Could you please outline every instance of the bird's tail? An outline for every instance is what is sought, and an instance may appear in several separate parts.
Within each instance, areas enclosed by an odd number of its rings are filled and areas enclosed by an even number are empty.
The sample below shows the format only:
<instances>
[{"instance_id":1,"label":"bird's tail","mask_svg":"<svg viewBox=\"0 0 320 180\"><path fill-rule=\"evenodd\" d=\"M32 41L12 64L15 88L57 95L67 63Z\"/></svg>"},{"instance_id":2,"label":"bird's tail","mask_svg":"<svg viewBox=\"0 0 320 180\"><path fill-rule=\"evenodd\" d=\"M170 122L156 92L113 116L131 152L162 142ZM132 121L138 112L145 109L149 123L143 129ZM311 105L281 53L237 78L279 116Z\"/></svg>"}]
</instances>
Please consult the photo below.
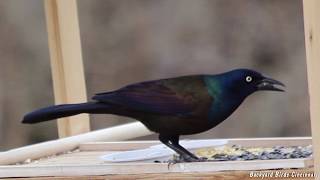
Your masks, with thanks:
<instances>
[{"instance_id":1,"label":"bird's tail","mask_svg":"<svg viewBox=\"0 0 320 180\"><path fill-rule=\"evenodd\" d=\"M89 103L71 104L67 104L51 106L34 111L25 115L23 119L22 123L31 124L42 122L64 117L71 116L83 113L98 113L96 114L102 113L106 113L108 110L110 106L107 104L98 103L94 102L87 102Z\"/></svg>"}]
</instances>

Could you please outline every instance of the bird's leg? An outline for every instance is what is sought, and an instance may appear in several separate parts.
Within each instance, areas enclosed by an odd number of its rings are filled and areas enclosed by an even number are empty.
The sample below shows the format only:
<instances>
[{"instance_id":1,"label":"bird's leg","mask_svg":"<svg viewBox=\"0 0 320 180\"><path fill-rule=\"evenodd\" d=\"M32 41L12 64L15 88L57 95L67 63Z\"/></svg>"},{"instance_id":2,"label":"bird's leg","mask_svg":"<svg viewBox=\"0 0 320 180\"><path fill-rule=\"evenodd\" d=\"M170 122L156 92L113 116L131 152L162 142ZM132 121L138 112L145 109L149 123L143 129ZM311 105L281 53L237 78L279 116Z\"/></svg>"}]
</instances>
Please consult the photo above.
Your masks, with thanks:
<instances>
[{"instance_id":1,"label":"bird's leg","mask_svg":"<svg viewBox=\"0 0 320 180\"><path fill-rule=\"evenodd\" d=\"M174 136L176 137L173 137L170 139L170 143L171 141L173 145L178 148L182 151L187 154L191 157L195 159L199 159L199 158L189 151L179 144L179 136Z\"/></svg>"},{"instance_id":2,"label":"bird's leg","mask_svg":"<svg viewBox=\"0 0 320 180\"><path fill-rule=\"evenodd\" d=\"M179 136L165 136L159 135L159 139L162 143L166 145L170 148L172 149L180 155L185 161L190 162L199 161L199 158L197 157L193 154L184 148L179 144Z\"/></svg>"}]
</instances>

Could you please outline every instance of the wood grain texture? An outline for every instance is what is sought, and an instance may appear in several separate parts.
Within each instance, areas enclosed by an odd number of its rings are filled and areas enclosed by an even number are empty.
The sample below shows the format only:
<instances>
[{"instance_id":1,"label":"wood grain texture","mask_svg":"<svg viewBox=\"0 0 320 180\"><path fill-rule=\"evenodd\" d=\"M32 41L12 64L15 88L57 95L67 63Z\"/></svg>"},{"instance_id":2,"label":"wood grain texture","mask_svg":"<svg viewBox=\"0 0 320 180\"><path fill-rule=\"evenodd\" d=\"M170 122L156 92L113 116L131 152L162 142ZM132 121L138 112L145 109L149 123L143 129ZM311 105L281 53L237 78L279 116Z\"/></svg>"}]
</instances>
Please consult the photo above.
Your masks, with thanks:
<instances>
[{"instance_id":1,"label":"wood grain texture","mask_svg":"<svg viewBox=\"0 0 320 180\"><path fill-rule=\"evenodd\" d=\"M9 167L7 166L0 166L0 177L35 177L58 176L90 176L118 174L120 175L133 174L139 175L143 174L158 173L166 174L167 173L203 173L225 171L240 171L263 170L273 169L294 168L308 168L308 166L310 159L286 159L282 160L263 160L241 161L210 162L181 163L170 165L169 168L167 163L139 163L135 162L131 163L102 163L94 165L70 164L64 165L65 164L43 165L32 164L30 165L18 165Z\"/></svg>"},{"instance_id":2,"label":"wood grain texture","mask_svg":"<svg viewBox=\"0 0 320 180\"><path fill-rule=\"evenodd\" d=\"M305 38L306 51L307 61L308 83L309 88L310 104L310 112L311 124L313 143L314 154L315 170L316 172L320 173L320 20L319 22L320 16L320 0L304 0L303 3L304 18ZM320 176L316 178L320 180Z\"/></svg>"},{"instance_id":3,"label":"wood grain texture","mask_svg":"<svg viewBox=\"0 0 320 180\"><path fill-rule=\"evenodd\" d=\"M45 0L45 7L49 46L54 89L55 99L56 104L85 102L87 100L84 74L82 58L79 26L76 0ZM58 120L58 125L59 137L64 137L78 134L90 131L89 116L85 114L65 118Z\"/></svg>"},{"instance_id":4,"label":"wood grain texture","mask_svg":"<svg viewBox=\"0 0 320 180\"><path fill-rule=\"evenodd\" d=\"M313 160L309 158L307 159L293 159L271 160L237 161L209 162L187 163L182 163L171 165L169 169L167 163L154 163L153 160L149 160L136 162L118 163L107 163L102 161L99 157L114 151L121 146L121 150L130 150L136 148L140 148L147 147L151 145L156 145L157 141L136 141L125 144L126 142L101 143L104 149L103 151L99 145L96 150L92 149L99 143L87 143L94 146L88 149L91 151L78 151L46 158L46 157L28 164L20 165L10 165L0 166L0 177L21 177L22 175L26 177L45 177L49 176L53 177L57 176L72 177L79 177L83 176L88 177L106 178L113 177L112 175L118 175L116 177L147 177L151 174L166 175L174 173L177 174L183 174L188 173L192 174L196 177L209 173L225 171L230 171L231 173L235 171L265 170L269 169L290 168L308 168L313 166ZM229 145L236 144L241 144L253 147L263 146L268 147L280 144L281 146L292 145L308 145L312 142L310 137L295 138L258 138L232 139L228 139ZM97 137L93 135L94 136L86 137L87 140ZM2 158L9 157L2 154ZM40 149L36 147L31 149L37 150ZM65 146L71 143L66 142ZM150 179L155 178L150 175ZM111 147L108 151L107 147ZM81 136L85 135L77 135Z\"/></svg>"},{"instance_id":5,"label":"wood grain texture","mask_svg":"<svg viewBox=\"0 0 320 180\"><path fill-rule=\"evenodd\" d=\"M23 179L30 180L89 180L87 179L94 180L129 180L134 179L134 180L138 179L161 180L165 179L176 180L189 180L193 179L210 180L249 180L262 179L261 177L258 178L250 177L250 171L224 171L226 172L192 173L169 173L161 174L157 173L147 174L137 174L115 175L93 176L77 176L69 177L65 176L55 177L46 177L24 178L18 178L17 180L25 180ZM265 173L265 174L269 173L273 173L274 179L291 179L289 178L275 178L276 173L281 174L287 174L291 175L300 173L303 174L311 174L314 172L312 168L305 169L297 169L293 170L287 169L279 170L257 171L255 172ZM10 180L16 180L15 178L10 178ZM312 178L302 178L305 179L314 179ZM291 178L294 179L300 179L298 178ZM269 178L264 178L265 180Z\"/></svg>"}]
</instances>

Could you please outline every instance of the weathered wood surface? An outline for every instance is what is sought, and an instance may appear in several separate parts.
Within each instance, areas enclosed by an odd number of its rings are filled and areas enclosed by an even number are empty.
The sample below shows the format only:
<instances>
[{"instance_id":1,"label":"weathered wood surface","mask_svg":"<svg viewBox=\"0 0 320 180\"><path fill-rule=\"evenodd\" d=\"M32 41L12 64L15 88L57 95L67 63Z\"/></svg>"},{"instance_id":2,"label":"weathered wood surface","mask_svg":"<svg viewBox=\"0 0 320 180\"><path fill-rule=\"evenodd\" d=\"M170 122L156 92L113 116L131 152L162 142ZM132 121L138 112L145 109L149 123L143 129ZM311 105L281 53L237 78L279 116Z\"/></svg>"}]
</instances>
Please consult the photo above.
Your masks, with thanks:
<instances>
[{"instance_id":1,"label":"weathered wood surface","mask_svg":"<svg viewBox=\"0 0 320 180\"><path fill-rule=\"evenodd\" d=\"M118 180L141 179L159 180L168 179L180 180L188 179L192 179L213 180L211 179L218 180L243 180L266 179L303 179L301 178L294 178L299 174L303 174L307 175L309 174L313 174L313 169L310 168L306 169L301 169L289 170L290 169L281 170L256 171L254 171L252 173L250 177L250 171L231 171L219 172L197 173L169 173L161 174L157 173L149 174L137 174L115 175L93 176L76 176L70 177L66 176L62 177L48 177L26 178L19 178L18 180L26 179L29 180L76 180L102 180L106 179L111 180ZM264 177L266 178L258 177L252 177L254 172L257 175L261 174L270 175L272 174L272 178ZM285 176L289 176L289 178L280 178L279 176L283 177ZM306 177L305 179L314 179ZM11 177L10 180L14 180Z\"/></svg>"},{"instance_id":2,"label":"weathered wood surface","mask_svg":"<svg viewBox=\"0 0 320 180\"><path fill-rule=\"evenodd\" d=\"M6 167L0 166L0 177L22 177L20 176L31 177L56 176L82 176L95 175L118 174L138 174L161 173L165 174L168 173L201 173L225 171L244 171L259 170L291 168L308 168L310 163L308 159L286 159L282 160L264 160L242 161L209 162L183 163L173 164L168 167L168 163L104 163L92 165L81 165L61 164L57 163L45 165L22 165L11 167Z\"/></svg>"},{"instance_id":3,"label":"weathered wood surface","mask_svg":"<svg viewBox=\"0 0 320 180\"><path fill-rule=\"evenodd\" d=\"M320 20L319 22L320 16L320 0L304 0L303 2L304 20L305 40L307 60L308 84L309 89L310 105L310 111L311 125L313 141L314 154L315 162L315 171L320 173ZM320 176L316 178L320 180Z\"/></svg>"},{"instance_id":4,"label":"weathered wood surface","mask_svg":"<svg viewBox=\"0 0 320 180\"><path fill-rule=\"evenodd\" d=\"M107 163L102 161L99 157L102 155L113 152L120 147L124 150L129 150L148 147L160 143L156 141L139 141L137 142L131 142L126 144L125 142L95 143L91 143L85 144L90 151L78 151L38 160L29 164L21 165L0 166L0 177L19 177L23 175L27 177L64 176L98 176L114 174L122 175L137 174L144 176L151 173L151 174L186 173L203 174L222 171L239 171L262 170L270 169L293 168L305 168L312 167L313 163L312 159L294 159L272 160L238 161L208 162L172 164L168 170L168 163L154 163L150 160L145 161L122 163ZM242 139L228 139L229 145L235 144L256 147L262 146L267 147L271 147L275 145L290 146L300 145L303 146L311 144L311 138L305 137L299 138L264 138ZM103 146L99 146L101 143Z\"/></svg>"}]
</instances>

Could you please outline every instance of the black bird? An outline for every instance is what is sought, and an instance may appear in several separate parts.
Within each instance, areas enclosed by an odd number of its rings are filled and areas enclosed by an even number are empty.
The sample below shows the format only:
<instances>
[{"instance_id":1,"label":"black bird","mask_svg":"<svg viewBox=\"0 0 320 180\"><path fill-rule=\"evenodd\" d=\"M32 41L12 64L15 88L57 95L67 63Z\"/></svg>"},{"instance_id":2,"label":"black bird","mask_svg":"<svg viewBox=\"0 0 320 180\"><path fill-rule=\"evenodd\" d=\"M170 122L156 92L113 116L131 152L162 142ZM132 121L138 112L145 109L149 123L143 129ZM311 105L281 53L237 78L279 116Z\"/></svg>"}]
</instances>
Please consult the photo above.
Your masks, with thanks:
<instances>
[{"instance_id":1,"label":"black bird","mask_svg":"<svg viewBox=\"0 0 320 180\"><path fill-rule=\"evenodd\" d=\"M247 96L258 90L284 91L277 86L284 86L284 84L276 80L266 77L255 71L247 69L237 69L225 73L213 75L192 75L173 78L142 82L129 85L114 91L96 94L92 99L95 101L85 103L56 105L40 109L25 115L22 122L30 124L51 120L58 118L75 115L82 113L99 114L111 114L130 117L140 121L150 130L159 134L159 140L179 154L185 161L199 161L198 157L179 145L179 136L204 132L216 126L223 121L234 112Z\"/></svg>"}]
</instances>

